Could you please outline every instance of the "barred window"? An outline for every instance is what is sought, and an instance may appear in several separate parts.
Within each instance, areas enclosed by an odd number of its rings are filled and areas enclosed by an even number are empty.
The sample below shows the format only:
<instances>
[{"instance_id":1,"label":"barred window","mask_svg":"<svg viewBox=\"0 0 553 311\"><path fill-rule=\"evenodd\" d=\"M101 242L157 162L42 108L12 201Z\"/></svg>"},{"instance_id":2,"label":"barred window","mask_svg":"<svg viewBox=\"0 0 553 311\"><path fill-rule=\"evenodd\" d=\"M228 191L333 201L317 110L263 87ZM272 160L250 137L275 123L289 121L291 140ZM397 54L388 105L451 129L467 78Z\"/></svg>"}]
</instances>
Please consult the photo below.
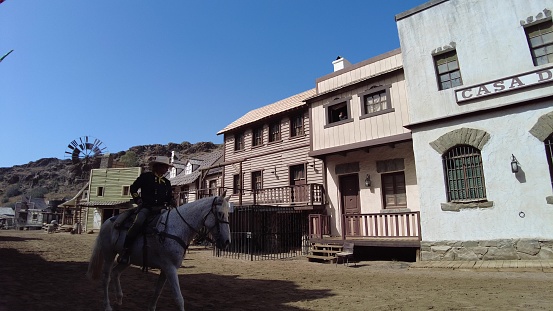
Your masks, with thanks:
<instances>
[{"instance_id":1,"label":"barred window","mask_svg":"<svg viewBox=\"0 0 553 311\"><path fill-rule=\"evenodd\" d=\"M547 137L544 141L544 145L545 145L547 159L549 170L550 177L552 184L552 188L553 186L553 133Z\"/></svg>"},{"instance_id":2,"label":"barred window","mask_svg":"<svg viewBox=\"0 0 553 311\"><path fill-rule=\"evenodd\" d=\"M452 148L445 153L442 158L446 181L446 186L448 202L462 202L485 201L486 195L483 168L480 150L474 147L466 145L460 145Z\"/></svg>"}]
</instances>

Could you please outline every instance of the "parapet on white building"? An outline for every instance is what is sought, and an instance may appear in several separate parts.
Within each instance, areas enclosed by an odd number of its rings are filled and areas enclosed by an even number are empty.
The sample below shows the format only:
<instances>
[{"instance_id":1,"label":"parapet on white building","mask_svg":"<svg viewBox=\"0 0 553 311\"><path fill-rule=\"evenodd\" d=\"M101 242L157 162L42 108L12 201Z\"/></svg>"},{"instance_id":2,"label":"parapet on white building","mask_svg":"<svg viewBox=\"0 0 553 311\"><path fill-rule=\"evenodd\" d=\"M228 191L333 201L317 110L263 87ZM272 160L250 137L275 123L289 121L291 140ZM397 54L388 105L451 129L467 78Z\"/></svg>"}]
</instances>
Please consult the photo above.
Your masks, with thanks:
<instances>
[{"instance_id":1,"label":"parapet on white building","mask_svg":"<svg viewBox=\"0 0 553 311\"><path fill-rule=\"evenodd\" d=\"M410 124L406 126L412 131L417 183L419 187L422 235L421 260L468 260L553 258L553 200L552 193L553 167L552 160L553 132L553 25L552 20L553 0L532 1L524 0L433 0L396 16L400 40L408 98Z\"/></svg>"}]
</instances>

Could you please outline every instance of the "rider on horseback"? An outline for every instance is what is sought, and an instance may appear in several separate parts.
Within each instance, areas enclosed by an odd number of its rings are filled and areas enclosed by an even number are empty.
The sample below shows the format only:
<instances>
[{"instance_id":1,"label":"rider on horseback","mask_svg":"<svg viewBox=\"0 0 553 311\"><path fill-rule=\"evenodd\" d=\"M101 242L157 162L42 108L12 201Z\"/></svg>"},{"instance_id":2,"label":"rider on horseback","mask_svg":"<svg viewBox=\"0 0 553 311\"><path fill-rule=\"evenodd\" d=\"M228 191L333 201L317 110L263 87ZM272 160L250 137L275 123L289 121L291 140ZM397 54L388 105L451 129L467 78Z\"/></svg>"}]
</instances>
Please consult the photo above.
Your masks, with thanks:
<instances>
[{"instance_id":1,"label":"rider on horseback","mask_svg":"<svg viewBox=\"0 0 553 311\"><path fill-rule=\"evenodd\" d=\"M162 156L156 156L150 163L151 172L142 173L134 182L130 187L130 191L134 201L138 206L138 211L135 219L128 231L124 242L123 253L118 257L117 262L123 264L130 264L131 247L135 239L140 232L143 224L149 215L154 215L159 213L168 206L174 206L173 201L171 185L170 181L164 177L171 165L168 157ZM140 194L138 191L140 188Z\"/></svg>"}]
</instances>

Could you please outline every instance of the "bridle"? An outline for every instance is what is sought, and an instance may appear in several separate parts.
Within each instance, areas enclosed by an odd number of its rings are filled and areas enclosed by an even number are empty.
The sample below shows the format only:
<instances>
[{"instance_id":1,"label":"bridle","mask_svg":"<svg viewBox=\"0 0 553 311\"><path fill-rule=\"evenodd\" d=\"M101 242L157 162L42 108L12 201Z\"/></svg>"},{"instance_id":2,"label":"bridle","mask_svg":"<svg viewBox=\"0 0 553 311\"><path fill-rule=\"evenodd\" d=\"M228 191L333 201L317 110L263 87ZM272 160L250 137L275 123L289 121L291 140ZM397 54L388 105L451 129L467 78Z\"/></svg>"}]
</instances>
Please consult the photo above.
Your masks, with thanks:
<instances>
[{"instance_id":1,"label":"bridle","mask_svg":"<svg viewBox=\"0 0 553 311\"><path fill-rule=\"evenodd\" d=\"M229 224L229 222L219 218L216 211L217 206L221 205L224 203L217 204L217 199L220 198L216 196L213 200L209 211L203 218L203 226L207 228L209 233L210 233L216 237L220 236L220 224ZM159 234L161 243L167 237L172 239L179 243L186 251L189 245L184 242L180 237L170 234L165 231L157 233ZM167 222L169 214L172 210L176 211L182 221L193 231L195 235L199 234L199 231L191 225L186 220L179 211L177 207L168 211L166 217L165 230L167 230ZM211 213L215 219L215 223L212 227L206 226L206 221ZM211 243L215 243L209 236L205 236L206 240ZM216 229L215 233L212 229Z\"/></svg>"}]
</instances>

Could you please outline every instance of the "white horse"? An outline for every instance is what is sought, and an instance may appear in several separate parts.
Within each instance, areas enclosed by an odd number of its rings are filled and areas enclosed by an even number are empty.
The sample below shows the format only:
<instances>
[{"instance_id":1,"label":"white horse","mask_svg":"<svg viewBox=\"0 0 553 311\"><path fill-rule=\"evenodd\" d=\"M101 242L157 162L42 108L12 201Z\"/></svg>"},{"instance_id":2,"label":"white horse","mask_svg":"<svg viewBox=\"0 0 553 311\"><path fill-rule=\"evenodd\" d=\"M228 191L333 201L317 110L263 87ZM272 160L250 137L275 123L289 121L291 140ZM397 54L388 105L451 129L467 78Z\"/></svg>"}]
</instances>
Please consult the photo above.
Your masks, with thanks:
<instances>
[{"instance_id":1,"label":"white horse","mask_svg":"<svg viewBox=\"0 0 553 311\"><path fill-rule=\"evenodd\" d=\"M137 237L132 247L131 264L160 269L160 274L156 284L154 295L149 305L148 310L152 311L156 309L157 301L167 279L180 310L184 311L184 300L180 288L177 272L183 261L187 248L200 229L205 226L213 237L217 247L223 249L229 245L231 240L228 218L229 208L228 198L226 198L222 196L204 198L164 212L156 223L154 235L147 235L146 242L148 246L146 261L144 263L143 250L144 240L142 236ZM126 230L119 230L114 228L114 218L103 222L92 253L88 268L87 276L93 280L97 280L102 275L102 282L105 311L112 311L108 290L112 271L115 283L116 295L116 303L121 306L123 295L120 283L120 275L128 265L116 264L114 260L117 253L122 251Z\"/></svg>"}]
</instances>

